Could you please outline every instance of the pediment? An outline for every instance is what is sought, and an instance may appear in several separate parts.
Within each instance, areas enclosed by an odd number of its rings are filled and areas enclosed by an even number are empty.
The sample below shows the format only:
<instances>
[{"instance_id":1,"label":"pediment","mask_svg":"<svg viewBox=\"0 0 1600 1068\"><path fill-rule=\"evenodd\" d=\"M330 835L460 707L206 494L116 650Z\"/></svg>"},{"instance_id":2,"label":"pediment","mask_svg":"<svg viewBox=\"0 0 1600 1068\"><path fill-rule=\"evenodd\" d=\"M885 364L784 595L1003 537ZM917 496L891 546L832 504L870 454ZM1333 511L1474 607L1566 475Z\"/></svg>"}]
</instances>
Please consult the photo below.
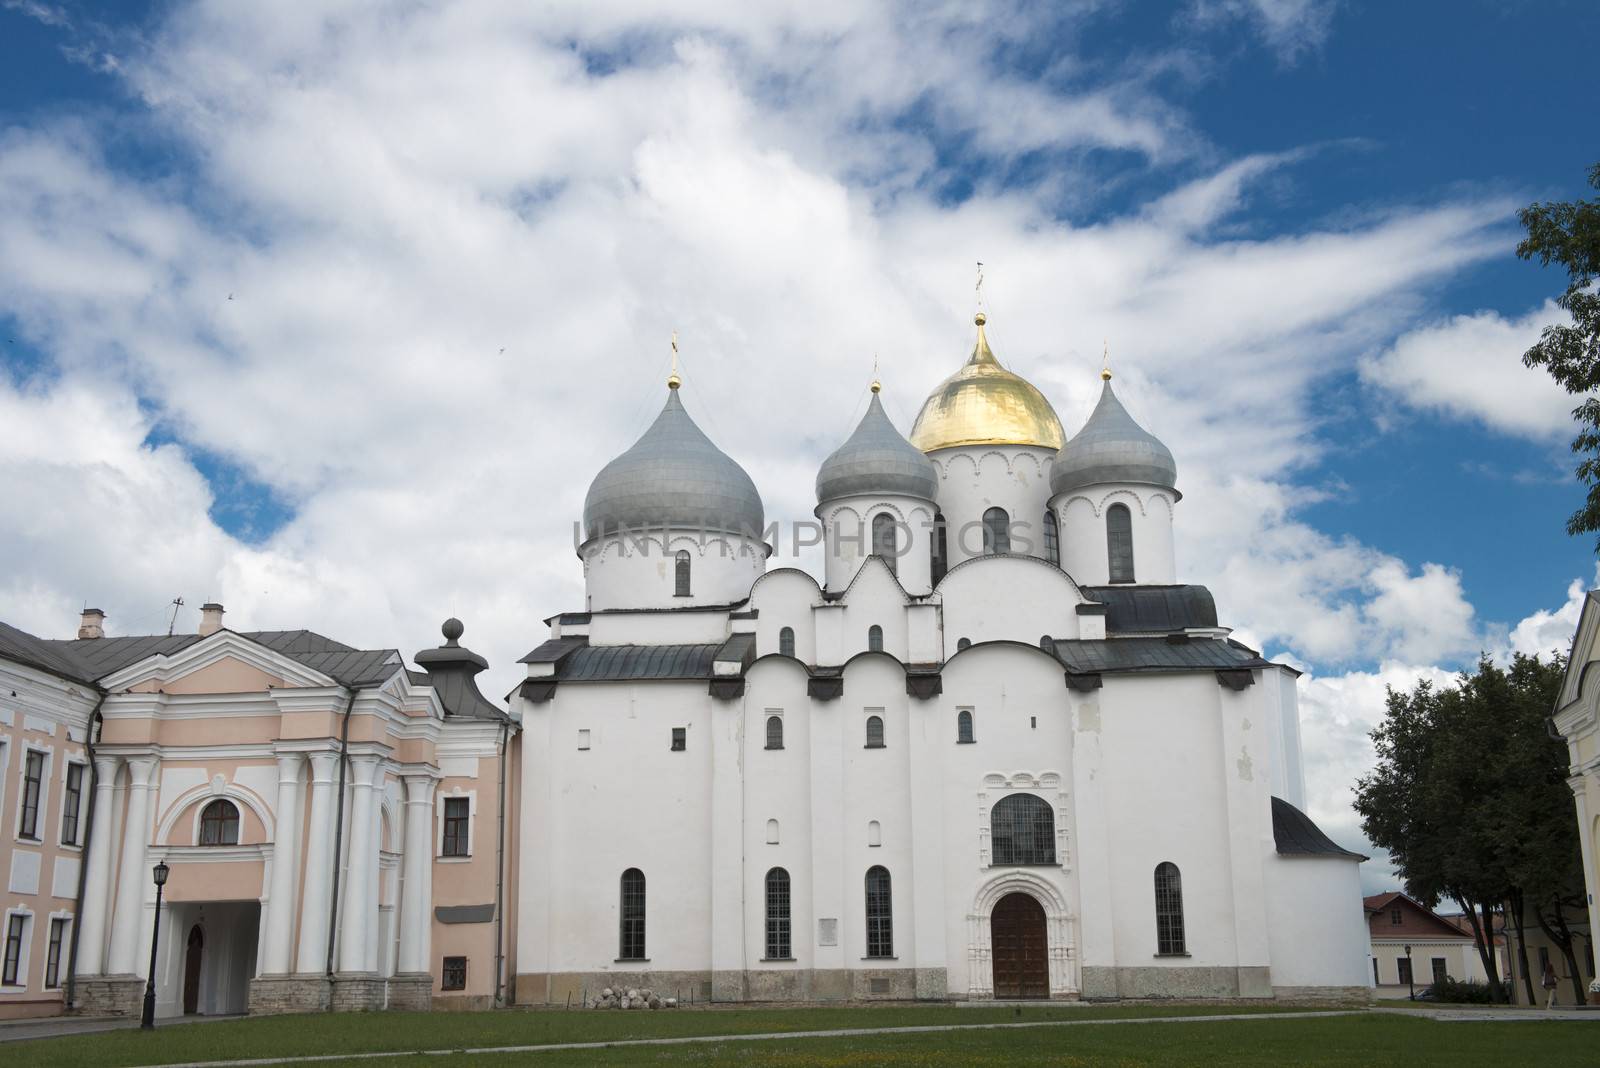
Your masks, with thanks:
<instances>
[{"instance_id":1,"label":"pediment","mask_svg":"<svg viewBox=\"0 0 1600 1068\"><path fill-rule=\"evenodd\" d=\"M225 629L170 655L157 654L130 665L102 681L108 690L117 691L184 693L188 694L258 692L268 689L338 686L337 681L261 644Z\"/></svg>"}]
</instances>

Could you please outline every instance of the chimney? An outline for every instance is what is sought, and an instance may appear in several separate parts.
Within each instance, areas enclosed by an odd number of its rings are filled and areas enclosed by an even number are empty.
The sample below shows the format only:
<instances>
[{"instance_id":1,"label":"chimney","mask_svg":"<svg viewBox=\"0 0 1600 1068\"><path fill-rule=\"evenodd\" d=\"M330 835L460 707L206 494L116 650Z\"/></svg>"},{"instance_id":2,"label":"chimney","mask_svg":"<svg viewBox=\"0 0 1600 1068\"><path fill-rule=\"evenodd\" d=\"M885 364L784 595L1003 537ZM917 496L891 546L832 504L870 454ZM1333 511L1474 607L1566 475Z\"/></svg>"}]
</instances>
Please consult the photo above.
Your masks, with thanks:
<instances>
[{"instance_id":1,"label":"chimney","mask_svg":"<svg viewBox=\"0 0 1600 1068\"><path fill-rule=\"evenodd\" d=\"M77 636L78 640L99 639L104 637L103 622L106 614L98 608L85 608L82 613Z\"/></svg>"},{"instance_id":2,"label":"chimney","mask_svg":"<svg viewBox=\"0 0 1600 1068\"><path fill-rule=\"evenodd\" d=\"M202 605L201 610L201 620L197 632L199 636L204 637L219 631L223 626L222 618L224 614L224 608L220 603L209 602Z\"/></svg>"}]
</instances>

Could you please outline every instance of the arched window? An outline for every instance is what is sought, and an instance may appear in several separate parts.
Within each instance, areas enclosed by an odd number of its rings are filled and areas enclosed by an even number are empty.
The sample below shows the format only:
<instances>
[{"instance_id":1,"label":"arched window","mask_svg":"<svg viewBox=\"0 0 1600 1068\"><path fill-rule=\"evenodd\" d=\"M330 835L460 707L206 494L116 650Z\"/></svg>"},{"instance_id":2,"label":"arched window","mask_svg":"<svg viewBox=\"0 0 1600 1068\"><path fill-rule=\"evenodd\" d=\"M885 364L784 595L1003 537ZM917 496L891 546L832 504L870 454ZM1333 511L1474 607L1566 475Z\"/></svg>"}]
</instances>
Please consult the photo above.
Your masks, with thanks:
<instances>
[{"instance_id":1,"label":"arched window","mask_svg":"<svg viewBox=\"0 0 1600 1068\"><path fill-rule=\"evenodd\" d=\"M872 820L868 822L867 835L867 843L869 847L881 847L881 826L879 821Z\"/></svg>"},{"instance_id":2,"label":"arched window","mask_svg":"<svg viewBox=\"0 0 1600 1068\"><path fill-rule=\"evenodd\" d=\"M983 517L983 547L985 555L1010 553L1009 525L1009 517L1006 510L993 506L985 511Z\"/></svg>"},{"instance_id":3,"label":"arched window","mask_svg":"<svg viewBox=\"0 0 1600 1068\"><path fill-rule=\"evenodd\" d=\"M778 819L769 819L766 824L766 840L767 844L779 844L780 838L780 827Z\"/></svg>"},{"instance_id":4,"label":"arched window","mask_svg":"<svg viewBox=\"0 0 1600 1068\"><path fill-rule=\"evenodd\" d=\"M686 597L691 595L691 554L686 550L680 550L676 553L675 562L675 596Z\"/></svg>"},{"instance_id":5,"label":"arched window","mask_svg":"<svg viewBox=\"0 0 1600 1068\"><path fill-rule=\"evenodd\" d=\"M893 958L893 924L891 883L889 871L881 865L868 868L865 880L866 908L867 958Z\"/></svg>"},{"instance_id":6,"label":"arched window","mask_svg":"<svg viewBox=\"0 0 1600 1068\"><path fill-rule=\"evenodd\" d=\"M1043 537L1045 556L1047 561L1059 567L1061 562L1059 540L1058 523L1053 511L1047 510L1043 518Z\"/></svg>"},{"instance_id":7,"label":"arched window","mask_svg":"<svg viewBox=\"0 0 1600 1068\"><path fill-rule=\"evenodd\" d=\"M958 711L958 744L970 744L975 742L972 711L965 709Z\"/></svg>"},{"instance_id":8,"label":"arched window","mask_svg":"<svg viewBox=\"0 0 1600 1068\"><path fill-rule=\"evenodd\" d=\"M787 626L780 629L779 636L779 653L784 656L795 657L795 637L793 628Z\"/></svg>"},{"instance_id":9,"label":"arched window","mask_svg":"<svg viewBox=\"0 0 1600 1068\"><path fill-rule=\"evenodd\" d=\"M882 558L892 572L897 574L897 563L898 555L896 525L895 517L887 513L880 513L873 517L871 530L872 542L872 553Z\"/></svg>"},{"instance_id":10,"label":"arched window","mask_svg":"<svg viewBox=\"0 0 1600 1068\"><path fill-rule=\"evenodd\" d=\"M626 960L645 960L646 883L644 874L639 869L629 868L621 875L620 932L619 958Z\"/></svg>"},{"instance_id":11,"label":"arched window","mask_svg":"<svg viewBox=\"0 0 1600 1068\"><path fill-rule=\"evenodd\" d=\"M947 531L945 518L941 512L935 514L933 523L931 557L931 585L937 585L947 573Z\"/></svg>"},{"instance_id":12,"label":"arched window","mask_svg":"<svg viewBox=\"0 0 1600 1068\"><path fill-rule=\"evenodd\" d=\"M957 640L957 650L959 651L964 650L970 647L971 643L969 639L963 637Z\"/></svg>"},{"instance_id":13,"label":"arched window","mask_svg":"<svg viewBox=\"0 0 1600 1068\"><path fill-rule=\"evenodd\" d=\"M883 639L882 628L877 625L871 625L868 631L868 650L875 652L883 652Z\"/></svg>"},{"instance_id":14,"label":"arched window","mask_svg":"<svg viewBox=\"0 0 1600 1068\"><path fill-rule=\"evenodd\" d=\"M1178 867L1170 862L1162 862L1155 868L1154 881L1159 954L1185 954L1185 942L1181 879Z\"/></svg>"},{"instance_id":15,"label":"arched window","mask_svg":"<svg viewBox=\"0 0 1600 1068\"><path fill-rule=\"evenodd\" d=\"M201 813L199 844L203 846L226 846L237 845L239 841L239 811L230 801L218 799L207 804Z\"/></svg>"},{"instance_id":16,"label":"arched window","mask_svg":"<svg viewBox=\"0 0 1600 1068\"><path fill-rule=\"evenodd\" d=\"M767 717L765 728L766 739L765 748L771 750L784 749L783 724L782 716L772 715Z\"/></svg>"},{"instance_id":17,"label":"arched window","mask_svg":"<svg viewBox=\"0 0 1600 1068\"><path fill-rule=\"evenodd\" d=\"M1125 504L1115 503L1106 510L1106 525L1108 549L1109 579L1110 583L1131 583L1135 581L1133 546L1131 527L1131 513Z\"/></svg>"},{"instance_id":18,"label":"arched window","mask_svg":"<svg viewBox=\"0 0 1600 1068\"><path fill-rule=\"evenodd\" d=\"M765 876L766 922L765 955L767 959L792 959L790 898L790 876L784 868L772 868Z\"/></svg>"},{"instance_id":19,"label":"arched window","mask_svg":"<svg viewBox=\"0 0 1600 1068\"><path fill-rule=\"evenodd\" d=\"M1039 648L1048 653L1053 654L1055 650L1055 646L1054 639L1048 635L1043 635L1039 640Z\"/></svg>"},{"instance_id":20,"label":"arched window","mask_svg":"<svg viewBox=\"0 0 1600 1068\"><path fill-rule=\"evenodd\" d=\"M996 865L1052 865L1056 862L1054 812L1048 802L1033 794L1017 793L1002 798L991 808L991 831L992 863Z\"/></svg>"},{"instance_id":21,"label":"arched window","mask_svg":"<svg viewBox=\"0 0 1600 1068\"><path fill-rule=\"evenodd\" d=\"M877 715L868 715L866 722L866 748L881 748L885 746L884 739L884 727L882 718Z\"/></svg>"}]
</instances>

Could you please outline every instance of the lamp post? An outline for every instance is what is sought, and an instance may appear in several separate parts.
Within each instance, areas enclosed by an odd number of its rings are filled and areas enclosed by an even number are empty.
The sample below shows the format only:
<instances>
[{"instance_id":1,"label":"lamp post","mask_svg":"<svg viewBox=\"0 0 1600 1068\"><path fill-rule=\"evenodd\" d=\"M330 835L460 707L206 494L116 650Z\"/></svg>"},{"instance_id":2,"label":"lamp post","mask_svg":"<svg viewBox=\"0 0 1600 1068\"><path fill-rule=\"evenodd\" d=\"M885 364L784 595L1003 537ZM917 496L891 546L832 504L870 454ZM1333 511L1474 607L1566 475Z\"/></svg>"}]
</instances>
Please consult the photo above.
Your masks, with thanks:
<instances>
[{"instance_id":1,"label":"lamp post","mask_svg":"<svg viewBox=\"0 0 1600 1068\"><path fill-rule=\"evenodd\" d=\"M171 870L165 861L161 861L153 868L153 878L157 893L147 985L144 997L141 1029L153 1029L154 1025L156 997L155 986L162 892Z\"/></svg>"},{"instance_id":2,"label":"lamp post","mask_svg":"<svg viewBox=\"0 0 1600 1068\"><path fill-rule=\"evenodd\" d=\"M1412 947L1409 943L1403 946L1406 957L1408 966L1407 973L1409 992L1408 996L1410 1000L1415 1000L1414 982L1414 976L1411 957L1412 951Z\"/></svg>"}]
</instances>

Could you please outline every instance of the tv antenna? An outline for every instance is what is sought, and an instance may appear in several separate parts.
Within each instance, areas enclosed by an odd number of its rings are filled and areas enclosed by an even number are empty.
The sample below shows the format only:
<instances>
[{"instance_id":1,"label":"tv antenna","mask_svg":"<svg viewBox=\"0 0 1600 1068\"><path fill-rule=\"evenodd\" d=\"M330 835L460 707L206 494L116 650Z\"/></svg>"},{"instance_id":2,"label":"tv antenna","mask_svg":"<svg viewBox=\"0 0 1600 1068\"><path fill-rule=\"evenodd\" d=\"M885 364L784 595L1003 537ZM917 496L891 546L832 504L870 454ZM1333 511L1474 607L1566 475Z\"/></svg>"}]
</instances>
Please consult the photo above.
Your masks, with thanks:
<instances>
[{"instance_id":1,"label":"tv antenna","mask_svg":"<svg viewBox=\"0 0 1600 1068\"><path fill-rule=\"evenodd\" d=\"M174 598L171 603L173 607L172 616L169 624L168 637L173 636L175 627L176 616L179 610L185 603L181 596Z\"/></svg>"}]
</instances>

